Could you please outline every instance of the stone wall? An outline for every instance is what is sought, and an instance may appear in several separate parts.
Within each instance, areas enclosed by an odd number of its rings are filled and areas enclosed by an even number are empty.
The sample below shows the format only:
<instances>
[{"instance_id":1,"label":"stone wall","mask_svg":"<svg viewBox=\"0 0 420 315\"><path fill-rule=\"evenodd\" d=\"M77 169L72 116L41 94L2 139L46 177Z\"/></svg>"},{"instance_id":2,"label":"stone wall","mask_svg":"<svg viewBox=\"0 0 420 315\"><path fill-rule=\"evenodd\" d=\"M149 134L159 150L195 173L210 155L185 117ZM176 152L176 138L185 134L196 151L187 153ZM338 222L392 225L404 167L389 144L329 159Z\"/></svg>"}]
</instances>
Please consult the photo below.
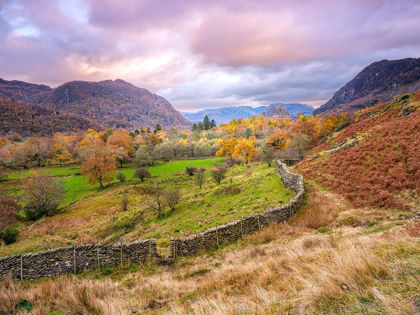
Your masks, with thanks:
<instances>
[{"instance_id":1,"label":"stone wall","mask_svg":"<svg viewBox=\"0 0 420 315\"><path fill-rule=\"evenodd\" d=\"M157 254L156 239L150 239L127 243L110 245L106 244L85 245L81 246L58 248L34 254L28 254L0 257L0 279L10 276L15 279L30 280L38 278L80 272L84 270L108 266L113 266L125 262L133 263L153 260L166 261ZM218 226L183 239L171 239L169 246L169 258L173 259L178 256L184 256L193 255L199 252L215 248L221 245L229 244L244 236L272 223L279 223L288 219L304 202L304 185L303 176L290 172L284 163L277 161L275 168L280 173L285 187L294 190L296 194L287 204L277 207L268 209L261 214L249 216L228 223L222 226Z\"/></svg>"},{"instance_id":2,"label":"stone wall","mask_svg":"<svg viewBox=\"0 0 420 315\"><path fill-rule=\"evenodd\" d=\"M85 270L99 267L112 266L125 262L143 262L157 257L156 246L156 239L149 239L130 243L116 244L112 245L106 244L85 245L73 247L58 248L34 254L27 254L4 257L0 257L0 278L7 278L9 275L16 279L30 280L42 277L46 277L70 273L78 273Z\"/></svg>"},{"instance_id":3,"label":"stone wall","mask_svg":"<svg viewBox=\"0 0 420 315\"><path fill-rule=\"evenodd\" d=\"M303 204L305 192L303 176L289 171L285 164L278 160L276 163L276 169L281 175L285 187L294 190L296 194L287 204L277 207L268 209L261 214L244 217L240 220L233 221L228 223L182 239L179 238L170 240L169 249L171 257L193 255L200 251L215 248L221 245L225 245L237 240L243 236L258 230L272 223L278 223L283 222L293 215L294 212Z\"/></svg>"}]
</instances>

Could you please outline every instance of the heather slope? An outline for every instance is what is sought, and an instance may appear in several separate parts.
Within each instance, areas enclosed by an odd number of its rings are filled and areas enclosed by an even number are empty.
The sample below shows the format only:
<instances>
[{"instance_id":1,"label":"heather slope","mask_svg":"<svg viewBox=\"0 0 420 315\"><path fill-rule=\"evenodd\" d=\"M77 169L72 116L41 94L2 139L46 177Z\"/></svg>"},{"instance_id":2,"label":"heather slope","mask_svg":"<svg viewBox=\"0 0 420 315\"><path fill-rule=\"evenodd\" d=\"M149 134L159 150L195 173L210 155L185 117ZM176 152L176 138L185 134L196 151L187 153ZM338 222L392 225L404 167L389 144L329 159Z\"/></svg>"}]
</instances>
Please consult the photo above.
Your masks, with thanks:
<instances>
[{"instance_id":1,"label":"heather slope","mask_svg":"<svg viewBox=\"0 0 420 315\"><path fill-rule=\"evenodd\" d=\"M301 163L298 168L307 179L312 179L333 192L341 194L349 199L355 206L374 206L388 208L406 209L410 208L414 211L418 205L416 201L420 191L420 129L420 93L398 97L392 102L382 104L357 112L353 119L353 123L343 130L330 135L326 142L315 149L313 157Z\"/></svg>"}]
</instances>

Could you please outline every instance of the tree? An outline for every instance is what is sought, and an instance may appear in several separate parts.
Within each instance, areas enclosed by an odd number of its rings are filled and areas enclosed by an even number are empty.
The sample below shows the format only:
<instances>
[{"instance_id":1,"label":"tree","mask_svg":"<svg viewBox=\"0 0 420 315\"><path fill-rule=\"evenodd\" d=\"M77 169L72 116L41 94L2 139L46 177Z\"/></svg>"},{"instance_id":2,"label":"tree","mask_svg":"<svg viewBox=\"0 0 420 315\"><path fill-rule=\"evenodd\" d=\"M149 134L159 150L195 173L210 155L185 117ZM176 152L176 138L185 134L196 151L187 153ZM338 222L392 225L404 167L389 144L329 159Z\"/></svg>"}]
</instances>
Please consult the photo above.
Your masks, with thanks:
<instances>
[{"instance_id":1,"label":"tree","mask_svg":"<svg viewBox=\"0 0 420 315\"><path fill-rule=\"evenodd\" d=\"M233 138L224 139L220 142L219 147L220 145L220 150L216 152L216 156L232 156L235 150L235 146L237 145L238 141L238 139L234 137L231 137Z\"/></svg>"},{"instance_id":2,"label":"tree","mask_svg":"<svg viewBox=\"0 0 420 315\"><path fill-rule=\"evenodd\" d=\"M237 143L234 149L232 156L233 158L237 158L241 157L243 158L245 162L251 162L253 159L256 153L257 153L261 150L256 149L253 144L253 142L251 139L247 139L241 138Z\"/></svg>"},{"instance_id":3,"label":"tree","mask_svg":"<svg viewBox=\"0 0 420 315\"><path fill-rule=\"evenodd\" d=\"M195 178L195 182L197 186L201 189L203 185L205 182L205 178L204 169L200 169L196 174Z\"/></svg>"},{"instance_id":4,"label":"tree","mask_svg":"<svg viewBox=\"0 0 420 315\"><path fill-rule=\"evenodd\" d=\"M150 177L151 175L148 169L148 167L140 167L135 169L134 178L138 178L143 182L145 178Z\"/></svg>"},{"instance_id":5,"label":"tree","mask_svg":"<svg viewBox=\"0 0 420 315\"><path fill-rule=\"evenodd\" d=\"M161 124L156 124L154 131L154 133L158 133L157 132L162 130L161 126L159 125Z\"/></svg>"},{"instance_id":6,"label":"tree","mask_svg":"<svg viewBox=\"0 0 420 315\"><path fill-rule=\"evenodd\" d=\"M210 129L211 129L217 126L215 121L213 118L210 123Z\"/></svg>"},{"instance_id":7,"label":"tree","mask_svg":"<svg viewBox=\"0 0 420 315\"><path fill-rule=\"evenodd\" d=\"M124 182L126 180L126 176L121 171L116 174L116 178L121 182Z\"/></svg>"},{"instance_id":8,"label":"tree","mask_svg":"<svg viewBox=\"0 0 420 315\"><path fill-rule=\"evenodd\" d=\"M273 149L284 150L287 146L287 138L285 134L281 132L280 132L272 134L266 141L265 144L266 147L272 147Z\"/></svg>"},{"instance_id":9,"label":"tree","mask_svg":"<svg viewBox=\"0 0 420 315\"><path fill-rule=\"evenodd\" d=\"M163 193L165 200L165 201L168 206L171 210L172 211L174 211L176 206L179 202L181 197L179 189L175 189L173 190L166 191Z\"/></svg>"},{"instance_id":10,"label":"tree","mask_svg":"<svg viewBox=\"0 0 420 315\"><path fill-rule=\"evenodd\" d=\"M269 148L263 148L263 150L259 153L258 158L261 162L263 162L267 163L268 167L271 167L271 164L275 158L274 149L271 147L267 147Z\"/></svg>"},{"instance_id":11,"label":"tree","mask_svg":"<svg viewBox=\"0 0 420 315\"><path fill-rule=\"evenodd\" d=\"M151 158L152 158L150 154L147 150L147 148L145 145L141 145L136 152L135 156L135 160L136 160L139 166L144 166L150 164Z\"/></svg>"},{"instance_id":12,"label":"tree","mask_svg":"<svg viewBox=\"0 0 420 315\"><path fill-rule=\"evenodd\" d=\"M52 177L48 176L41 172L34 174L34 176L23 179L24 185L23 189L24 191L23 198L26 203L24 210L28 218L32 220L36 220L44 216L51 216L55 214L61 201L65 198L65 192L62 183L53 179Z\"/></svg>"},{"instance_id":13,"label":"tree","mask_svg":"<svg viewBox=\"0 0 420 315\"><path fill-rule=\"evenodd\" d=\"M192 165L186 167L186 171L185 171L187 175L192 176L193 176L196 171L197 171L197 167Z\"/></svg>"},{"instance_id":14,"label":"tree","mask_svg":"<svg viewBox=\"0 0 420 315\"><path fill-rule=\"evenodd\" d=\"M225 177L227 170L227 168L223 166L219 166L218 168L211 170L211 176L212 178L216 183L220 185L222 181Z\"/></svg>"},{"instance_id":15,"label":"tree","mask_svg":"<svg viewBox=\"0 0 420 315\"><path fill-rule=\"evenodd\" d=\"M208 130L210 127L210 121L208 115L206 115L203 120L202 124L205 130Z\"/></svg>"},{"instance_id":16,"label":"tree","mask_svg":"<svg viewBox=\"0 0 420 315\"><path fill-rule=\"evenodd\" d=\"M194 132L199 131L199 130L196 123L194 123L192 127L192 131Z\"/></svg>"},{"instance_id":17,"label":"tree","mask_svg":"<svg viewBox=\"0 0 420 315\"><path fill-rule=\"evenodd\" d=\"M116 157L122 167L123 162L129 160L127 159L133 155L134 149L133 147L135 143L130 135L127 131L116 131L108 137L107 146L116 149Z\"/></svg>"},{"instance_id":18,"label":"tree","mask_svg":"<svg viewBox=\"0 0 420 315\"><path fill-rule=\"evenodd\" d=\"M18 202L18 200L14 197L10 195L0 196L0 232L5 229L11 227L17 220L17 215L18 213L21 209L22 208Z\"/></svg>"},{"instance_id":19,"label":"tree","mask_svg":"<svg viewBox=\"0 0 420 315\"><path fill-rule=\"evenodd\" d=\"M82 163L81 168L81 173L88 176L88 183L93 185L99 182L100 188L103 188L103 182L110 182L114 179L115 173L117 169L115 156L105 148L101 147L96 147L92 152L88 159Z\"/></svg>"},{"instance_id":20,"label":"tree","mask_svg":"<svg viewBox=\"0 0 420 315\"><path fill-rule=\"evenodd\" d=\"M158 189L156 189L152 196L152 198L148 203L149 207L155 212L156 212L158 217L162 217L166 206L166 202L164 197L162 191Z\"/></svg>"}]
</instances>

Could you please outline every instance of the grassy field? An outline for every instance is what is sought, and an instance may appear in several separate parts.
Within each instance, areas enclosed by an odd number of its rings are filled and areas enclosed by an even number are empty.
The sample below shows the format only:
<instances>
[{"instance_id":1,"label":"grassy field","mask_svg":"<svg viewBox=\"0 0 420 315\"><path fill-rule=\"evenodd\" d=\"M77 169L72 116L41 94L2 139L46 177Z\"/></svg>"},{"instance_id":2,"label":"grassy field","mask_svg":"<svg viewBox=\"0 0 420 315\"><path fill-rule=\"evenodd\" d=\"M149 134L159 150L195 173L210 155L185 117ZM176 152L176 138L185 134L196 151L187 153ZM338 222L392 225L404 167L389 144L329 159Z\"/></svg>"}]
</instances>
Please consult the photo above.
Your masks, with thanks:
<instances>
[{"instance_id":1,"label":"grassy field","mask_svg":"<svg viewBox=\"0 0 420 315\"><path fill-rule=\"evenodd\" d=\"M285 203L295 194L284 187L280 177L273 167L269 168L265 165L256 164L230 167L226 179L219 185L212 181L207 173L205 184L201 190L195 185L194 176L189 176L184 173L186 165L209 168L213 167L212 163L221 159L209 159L204 160L177 161L166 163L158 163L149 169L153 177L142 182L137 179L131 179L135 169L129 168L120 170L128 177L124 184L115 180L103 189L87 184L86 176L75 176L79 169L70 167L44 169L49 174L54 174L58 180L64 183L66 197L61 206L61 212L53 217L48 217L35 222L22 223L21 233L17 243L0 248L0 255L7 255L22 252L35 252L65 245L101 242L113 242L123 238L128 241L153 237L159 239L160 246L166 246L169 237L183 237L251 214L263 212L269 207ZM167 209L161 218L149 207L154 198L147 192L160 187L165 190L177 189L181 190L181 199L174 212ZM1 183L8 192L20 193L20 181L15 179ZM123 195L127 195L129 202L128 211L121 211L121 200Z\"/></svg>"}]
</instances>

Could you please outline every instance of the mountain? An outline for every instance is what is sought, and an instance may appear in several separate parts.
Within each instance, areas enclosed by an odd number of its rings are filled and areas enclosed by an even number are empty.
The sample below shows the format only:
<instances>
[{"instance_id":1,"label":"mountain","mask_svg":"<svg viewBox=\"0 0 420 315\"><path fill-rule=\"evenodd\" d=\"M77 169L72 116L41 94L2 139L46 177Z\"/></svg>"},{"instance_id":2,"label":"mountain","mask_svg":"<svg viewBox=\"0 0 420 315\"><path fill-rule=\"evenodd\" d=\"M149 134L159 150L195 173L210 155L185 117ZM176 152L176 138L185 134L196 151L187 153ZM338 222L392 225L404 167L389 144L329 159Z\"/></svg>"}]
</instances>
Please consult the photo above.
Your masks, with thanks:
<instances>
[{"instance_id":1,"label":"mountain","mask_svg":"<svg viewBox=\"0 0 420 315\"><path fill-rule=\"evenodd\" d=\"M15 80L11 81L7 81L0 78L0 97L7 98L14 100L25 100L30 97L36 94L53 91L51 87L45 85L41 85L33 84Z\"/></svg>"},{"instance_id":2,"label":"mountain","mask_svg":"<svg viewBox=\"0 0 420 315\"><path fill-rule=\"evenodd\" d=\"M253 107L249 106L225 107L214 109L207 109L194 113L184 112L180 112L184 117L190 121L195 122L202 121L206 115L211 119L215 120L217 124L221 124L228 123L233 119L244 118L248 118L257 115L266 110L271 106L283 105L291 115L296 115L299 113L303 113L307 115L311 115L314 110L313 107L305 104L291 103L293 104L276 103L265 106Z\"/></svg>"},{"instance_id":3,"label":"mountain","mask_svg":"<svg viewBox=\"0 0 420 315\"><path fill-rule=\"evenodd\" d=\"M314 111L313 115L325 115L343 112L351 112L380 103L390 101L399 94L410 93L420 90L420 58L408 58L399 60L384 60L373 63L365 68L353 79L338 91L334 95L328 102Z\"/></svg>"},{"instance_id":4,"label":"mountain","mask_svg":"<svg viewBox=\"0 0 420 315\"><path fill-rule=\"evenodd\" d=\"M38 130L40 135L47 135L50 130L44 132L31 124L41 117L52 117L52 112L57 122L61 122L59 131L74 131L76 125L82 129L91 126L106 128L120 128L130 130L138 129L144 126L153 128L157 123L166 129L175 126L189 128L192 124L180 115L165 98L121 80L109 80L97 82L76 81L68 82L54 89L44 85L38 85L17 81L10 81L0 80L0 91L3 102L8 99L20 102L18 106L27 106L31 113L30 117L26 117L19 123L26 126L16 126L11 123L17 119L18 113L13 114L9 104L3 107L6 113L1 116L1 132L20 130L33 131ZM79 123L69 123L74 120ZM9 128L4 128L5 123Z\"/></svg>"},{"instance_id":5,"label":"mountain","mask_svg":"<svg viewBox=\"0 0 420 315\"><path fill-rule=\"evenodd\" d=\"M259 114L262 115L266 117L288 118L292 120L292 116L283 105L279 104L281 105L274 105L270 106L264 111Z\"/></svg>"}]
</instances>

